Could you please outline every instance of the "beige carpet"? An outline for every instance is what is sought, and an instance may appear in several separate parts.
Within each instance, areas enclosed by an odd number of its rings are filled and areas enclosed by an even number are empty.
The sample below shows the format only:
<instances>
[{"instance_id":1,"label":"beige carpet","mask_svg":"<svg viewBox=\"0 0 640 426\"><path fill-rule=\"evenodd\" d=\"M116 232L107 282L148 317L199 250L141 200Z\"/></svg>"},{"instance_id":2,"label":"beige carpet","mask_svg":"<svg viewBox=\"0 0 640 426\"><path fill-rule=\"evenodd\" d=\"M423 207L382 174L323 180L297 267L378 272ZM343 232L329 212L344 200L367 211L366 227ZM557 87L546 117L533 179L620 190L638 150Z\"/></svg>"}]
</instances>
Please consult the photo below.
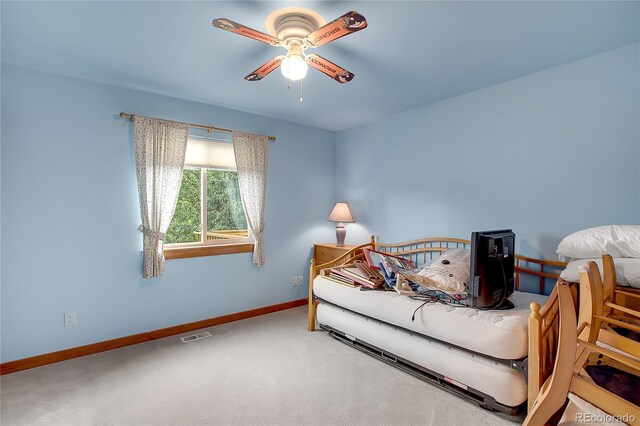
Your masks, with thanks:
<instances>
[{"instance_id":1,"label":"beige carpet","mask_svg":"<svg viewBox=\"0 0 640 426\"><path fill-rule=\"evenodd\" d=\"M523 421L486 411L469 402L411 376L347 346L319 331L312 333L306 332L306 311L303 307L207 329L213 337L185 344L176 336L4 376L0 379L1 425L26 424L108 424L139 425L162 424L179 425L216 424L295 425L311 424L326 425L386 424L391 425L497 425Z\"/></svg>"}]
</instances>

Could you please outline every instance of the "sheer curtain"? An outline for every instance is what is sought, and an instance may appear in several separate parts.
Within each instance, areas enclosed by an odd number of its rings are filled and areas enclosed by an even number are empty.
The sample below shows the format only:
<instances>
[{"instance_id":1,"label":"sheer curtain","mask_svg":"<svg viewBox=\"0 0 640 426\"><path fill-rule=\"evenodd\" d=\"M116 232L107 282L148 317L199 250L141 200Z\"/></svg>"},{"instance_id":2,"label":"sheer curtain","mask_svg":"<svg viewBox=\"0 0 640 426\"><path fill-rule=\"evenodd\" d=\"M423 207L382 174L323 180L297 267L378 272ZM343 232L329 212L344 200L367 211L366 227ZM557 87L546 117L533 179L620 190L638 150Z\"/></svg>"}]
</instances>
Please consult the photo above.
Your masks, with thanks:
<instances>
[{"instance_id":1,"label":"sheer curtain","mask_svg":"<svg viewBox=\"0 0 640 426\"><path fill-rule=\"evenodd\" d=\"M243 205L247 218L248 226L255 241L252 262L257 265L263 266L265 262L264 257L264 242L263 238L266 184L268 149L268 137L242 132L233 132L233 141L238 177L239 188Z\"/></svg>"},{"instance_id":2,"label":"sheer curtain","mask_svg":"<svg viewBox=\"0 0 640 426\"><path fill-rule=\"evenodd\" d=\"M134 138L137 179L142 225L138 228L143 234L144 269L143 278L152 278L162 275L164 271L163 241L173 216L180 189L189 129L189 124L164 120L135 116L134 121Z\"/></svg>"}]
</instances>

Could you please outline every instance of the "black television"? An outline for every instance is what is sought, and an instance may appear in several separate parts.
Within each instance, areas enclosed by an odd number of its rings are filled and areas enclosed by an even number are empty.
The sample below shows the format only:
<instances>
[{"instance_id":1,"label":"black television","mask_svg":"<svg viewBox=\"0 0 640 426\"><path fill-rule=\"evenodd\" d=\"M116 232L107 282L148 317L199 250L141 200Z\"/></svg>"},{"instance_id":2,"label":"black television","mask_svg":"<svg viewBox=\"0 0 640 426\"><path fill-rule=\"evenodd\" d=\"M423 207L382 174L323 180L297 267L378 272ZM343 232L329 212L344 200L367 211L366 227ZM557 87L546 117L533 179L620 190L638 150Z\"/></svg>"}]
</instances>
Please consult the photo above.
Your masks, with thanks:
<instances>
[{"instance_id":1,"label":"black television","mask_svg":"<svg viewBox=\"0 0 640 426\"><path fill-rule=\"evenodd\" d=\"M515 269L515 260L514 256L515 236L511 229L489 231L473 232L471 238L469 298L467 300L467 305L480 309L511 309L515 306L507 298L513 293L515 285L514 273Z\"/></svg>"}]
</instances>

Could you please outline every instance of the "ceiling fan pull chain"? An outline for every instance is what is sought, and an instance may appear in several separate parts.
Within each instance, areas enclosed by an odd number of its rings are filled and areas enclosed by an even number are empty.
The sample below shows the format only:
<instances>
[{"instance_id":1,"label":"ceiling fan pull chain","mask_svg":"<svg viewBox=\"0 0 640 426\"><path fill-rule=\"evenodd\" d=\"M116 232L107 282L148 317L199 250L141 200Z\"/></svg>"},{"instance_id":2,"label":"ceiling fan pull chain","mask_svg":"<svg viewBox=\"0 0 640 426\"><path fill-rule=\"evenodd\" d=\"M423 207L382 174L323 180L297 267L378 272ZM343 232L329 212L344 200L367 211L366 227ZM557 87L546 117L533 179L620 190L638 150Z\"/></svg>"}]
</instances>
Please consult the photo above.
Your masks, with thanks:
<instances>
[{"instance_id":1,"label":"ceiling fan pull chain","mask_svg":"<svg viewBox=\"0 0 640 426\"><path fill-rule=\"evenodd\" d=\"M300 102L303 102L303 80L300 80Z\"/></svg>"},{"instance_id":2,"label":"ceiling fan pull chain","mask_svg":"<svg viewBox=\"0 0 640 426\"><path fill-rule=\"evenodd\" d=\"M291 80L288 80L288 90L290 90Z\"/></svg>"}]
</instances>

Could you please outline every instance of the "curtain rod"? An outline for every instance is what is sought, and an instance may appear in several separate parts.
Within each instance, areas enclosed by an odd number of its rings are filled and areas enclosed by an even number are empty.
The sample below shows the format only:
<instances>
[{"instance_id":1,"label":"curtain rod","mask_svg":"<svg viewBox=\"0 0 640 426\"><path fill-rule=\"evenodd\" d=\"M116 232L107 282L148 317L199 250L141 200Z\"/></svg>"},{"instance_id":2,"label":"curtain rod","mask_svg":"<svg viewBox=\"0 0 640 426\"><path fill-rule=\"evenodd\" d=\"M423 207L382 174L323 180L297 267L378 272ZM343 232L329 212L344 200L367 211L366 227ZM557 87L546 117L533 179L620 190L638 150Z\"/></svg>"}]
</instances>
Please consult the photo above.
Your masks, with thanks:
<instances>
[{"instance_id":1,"label":"curtain rod","mask_svg":"<svg viewBox=\"0 0 640 426\"><path fill-rule=\"evenodd\" d=\"M215 131L231 133L233 132L233 130L203 125L191 123L186 123L190 125L188 126L195 127L205 129L210 133ZM119 115L120 117L125 119L127 118L134 122L135 115L129 113L121 112ZM268 136L268 141L276 141L276 136Z\"/></svg>"}]
</instances>

